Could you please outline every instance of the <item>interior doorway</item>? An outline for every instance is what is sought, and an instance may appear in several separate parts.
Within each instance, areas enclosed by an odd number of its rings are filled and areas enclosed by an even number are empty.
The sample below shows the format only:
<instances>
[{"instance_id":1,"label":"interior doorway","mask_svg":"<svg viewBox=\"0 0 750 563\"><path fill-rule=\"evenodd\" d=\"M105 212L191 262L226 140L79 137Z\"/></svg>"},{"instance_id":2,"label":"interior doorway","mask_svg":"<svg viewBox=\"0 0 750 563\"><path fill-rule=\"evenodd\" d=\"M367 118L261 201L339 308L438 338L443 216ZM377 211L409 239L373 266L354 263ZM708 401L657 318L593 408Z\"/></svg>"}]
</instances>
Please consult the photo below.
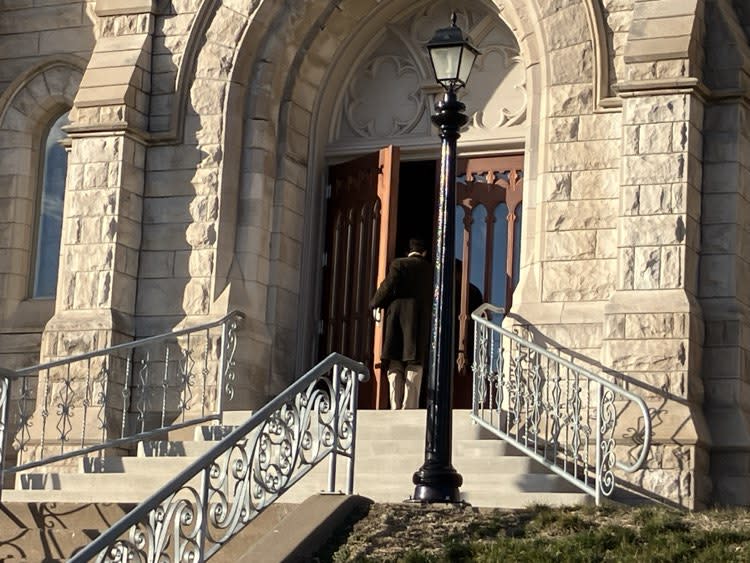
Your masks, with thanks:
<instances>
[{"instance_id":1,"label":"interior doorway","mask_svg":"<svg viewBox=\"0 0 750 563\"><path fill-rule=\"evenodd\" d=\"M382 341L382 323L373 323L368 304L378 283L384 279L387 267L394 258L406 255L409 238L421 238L432 250L434 241L439 170L437 160L401 161L396 146L331 167L328 173L331 185L327 211L321 346L321 358L334 350L368 364L374 375L362 389L360 407L388 409L387 384L379 358ZM457 162L455 255L457 260L455 294L456 322L454 329L456 364L454 383L454 408L470 408L472 398L473 322L469 316L481 303L488 302L509 309L518 274L523 178L523 154L509 156L462 158ZM419 405L425 407L425 376Z\"/></svg>"},{"instance_id":2,"label":"interior doorway","mask_svg":"<svg viewBox=\"0 0 750 563\"><path fill-rule=\"evenodd\" d=\"M421 238L429 249L433 249L434 227L436 219L436 204L437 168L435 160L401 162L399 169L399 177L396 230L396 250L399 257L407 254L409 238Z\"/></svg>"}]
</instances>

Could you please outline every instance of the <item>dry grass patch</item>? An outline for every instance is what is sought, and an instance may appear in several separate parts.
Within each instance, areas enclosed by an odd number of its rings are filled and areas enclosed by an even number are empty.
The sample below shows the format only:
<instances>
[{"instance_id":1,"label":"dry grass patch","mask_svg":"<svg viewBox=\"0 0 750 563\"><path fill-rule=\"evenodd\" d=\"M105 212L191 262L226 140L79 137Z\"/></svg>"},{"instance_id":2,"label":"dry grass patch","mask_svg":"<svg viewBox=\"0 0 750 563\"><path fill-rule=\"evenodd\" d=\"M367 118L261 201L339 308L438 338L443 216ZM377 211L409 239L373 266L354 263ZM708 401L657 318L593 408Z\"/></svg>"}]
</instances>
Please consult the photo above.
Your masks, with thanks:
<instances>
[{"instance_id":1,"label":"dry grass patch","mask_svg":"<svg viewBox=\"0 0 750 563\"><path fill-rule=\"evenodd\" d=\"M750 512L746 510L714 510L697 513L690 513L662 507L577 507L555 508L537 506L515 511L479 509L466 506L402 504L375 504L355 515L350 523L316 558L322 562L377 562L382 561L412 563L517 561L522 562L639 562L750 561Z\"/></svg>"}]
</instances>

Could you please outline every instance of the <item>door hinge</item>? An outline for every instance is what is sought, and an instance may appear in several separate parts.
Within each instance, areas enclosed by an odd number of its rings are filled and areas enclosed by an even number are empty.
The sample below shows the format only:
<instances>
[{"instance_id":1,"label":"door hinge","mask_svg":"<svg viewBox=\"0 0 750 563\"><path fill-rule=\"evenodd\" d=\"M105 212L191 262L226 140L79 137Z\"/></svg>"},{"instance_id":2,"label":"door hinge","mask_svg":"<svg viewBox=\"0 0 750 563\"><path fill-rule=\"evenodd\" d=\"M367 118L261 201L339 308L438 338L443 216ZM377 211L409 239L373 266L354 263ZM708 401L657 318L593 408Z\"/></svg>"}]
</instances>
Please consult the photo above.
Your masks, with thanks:
<instances>
[{"instance_id":1,"label":"door hinge","mask_svg":"<svg viewBox=\"0 0 750 563\"><path fill-rule=\"evenodd\" d=\"M324 322L321 318L318 322L318 334L321 335L324 333Z\"/></svg>"},{"instance_id":2,"label":"door hinge","mask_svg":"<svg viewBox=\"0 0 750 563\"><path fill-rule=\"evenodd\" d=\"M330 199L332 194L332 186L329 182L326 186L325 191L325 195L326 199Z\"/></svg>"},{"instance_id":3,"label":"door hinge","mask_svg":"<svg viewBox=\"0 0 750 563\"><path fill-rule=\"evenodd\" d=\"M322 267L326 268L325 267L328 265L328 253L326 252L324 252L322 258Z\"/></svg>"}]
</instances>

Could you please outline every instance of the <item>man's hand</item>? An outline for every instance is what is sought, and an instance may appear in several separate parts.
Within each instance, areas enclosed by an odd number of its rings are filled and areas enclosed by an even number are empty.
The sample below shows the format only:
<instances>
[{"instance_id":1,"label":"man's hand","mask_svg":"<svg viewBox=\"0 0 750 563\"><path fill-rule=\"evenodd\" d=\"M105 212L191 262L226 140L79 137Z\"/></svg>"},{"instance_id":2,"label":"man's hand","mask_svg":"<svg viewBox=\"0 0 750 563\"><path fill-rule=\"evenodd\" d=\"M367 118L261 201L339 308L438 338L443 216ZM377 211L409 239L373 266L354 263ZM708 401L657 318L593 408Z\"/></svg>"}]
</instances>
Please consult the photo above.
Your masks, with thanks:
<instances>
[{"instance_id":1,"label":"man's hand","mask_svg":"<svg viewBox=\"0 0 750 563\"><path fill-rule=\"evenodd\" d=\"M380 322L382 317L381 313L381 309L377 308L376 308L372 310L372 314L374 319L376 322Z\"/></svg>"}]
</instances>

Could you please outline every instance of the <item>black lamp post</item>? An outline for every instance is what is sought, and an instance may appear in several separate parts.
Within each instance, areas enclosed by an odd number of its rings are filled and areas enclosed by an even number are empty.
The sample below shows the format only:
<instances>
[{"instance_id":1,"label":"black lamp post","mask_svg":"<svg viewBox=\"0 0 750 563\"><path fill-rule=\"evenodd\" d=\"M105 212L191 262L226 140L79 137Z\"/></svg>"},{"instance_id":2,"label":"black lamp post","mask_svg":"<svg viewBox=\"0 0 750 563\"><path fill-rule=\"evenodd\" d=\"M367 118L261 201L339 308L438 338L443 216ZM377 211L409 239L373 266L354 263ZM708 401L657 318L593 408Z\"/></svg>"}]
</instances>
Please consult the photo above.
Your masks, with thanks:
<instances>
[{"instance_id":1,"label":"black lamp post","mask_svg":"<svg viewBox=\"0 0 750 563\"><path fill-rule=\"evenodd\" d=\"M413 500L425 503L440 502L460 502L459 488L464 478L452 467L452 398L455 361L453 331L455 319L454 303L455 259L454 243L455 235L455 207L456 147L460 127L467 123L464 104L458 101L456 91L464 86L478 52L456 24L456 16L453 12L450 27L438 30L427 45L436 79L446 89L443 99L436 103L436 114L432 116L433 123L439 127L441 140L441 164L438 221L435 244L435 261L427 400L427 418L424 465L414 473L413 481L416 485Z\"/></svg>"}]
</instances>

